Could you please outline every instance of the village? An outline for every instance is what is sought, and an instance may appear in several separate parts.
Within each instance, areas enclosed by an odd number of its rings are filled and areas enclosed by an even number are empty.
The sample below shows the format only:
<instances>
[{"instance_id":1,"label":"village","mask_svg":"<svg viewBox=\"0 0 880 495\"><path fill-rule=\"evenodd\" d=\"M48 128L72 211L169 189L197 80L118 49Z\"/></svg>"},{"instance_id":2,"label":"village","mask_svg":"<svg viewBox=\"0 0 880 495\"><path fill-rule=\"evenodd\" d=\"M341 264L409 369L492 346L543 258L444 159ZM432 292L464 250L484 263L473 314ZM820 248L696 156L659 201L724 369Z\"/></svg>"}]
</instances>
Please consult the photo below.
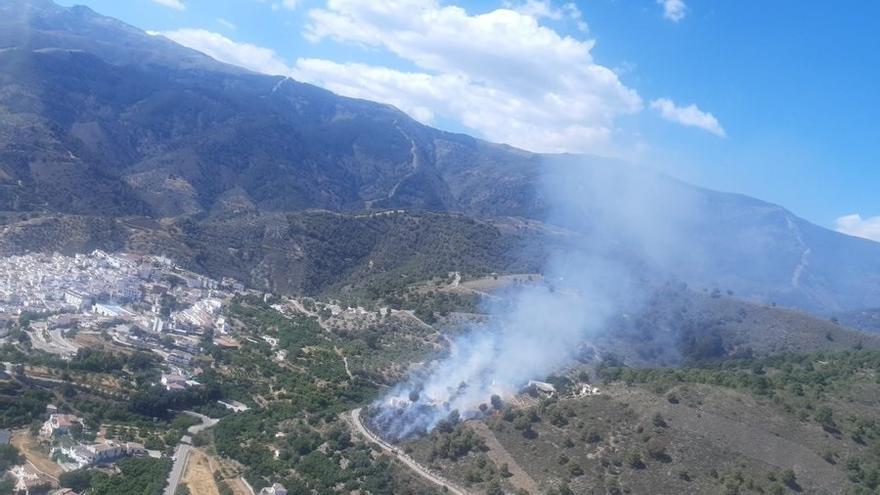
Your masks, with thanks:
<instances>
[{"instance_id":1,"label":"village","mask_svg":"<svg viewBox=\"0 0 880 495\"><path fill-rule=\"evenodd\" d=\"M160 385L169 391L180 391L199 386L200 367L193 364L193 357L204 351L205 343L229 346L238 345L228 332L222 309L235 294L245 293L244 285L232 279L217 281L183 269L165 257L112 254L97 250L87 255L33 254L0 258L0 346L14 338L37 351L69 361L97 346L130 353L138 351L158 356L161 363ZM15 483L15 493L46 493L74 495L71 489L50 490L61 473L96 467L113 469L114 464L127 457L164 457L169 453L115 436L112 426L101 425L89 427L83 419L49 404L42 415L45 419L35 432L0 430L0 446L15 443L31 447L24 463L11 466L8 471ZM60 383L59 379L41 372L40 368L7 361L1 370L5 375L48 385ZM178 448L171 459L181 468L168 479L172 486L179 482L190 450ZM232 412L243 412L249 407L232 400L216 402ZM194 413L203 423L189 428L193 433L217 421ZM283 487L279 485L272 488L271 495L285 495ZM178 447L190 443L190 436L185 434Z\"/></svg>"},{"instance_id":2,"label":"village","mask_svg":"<svg viewBox=\"0 0 880 495\"><path fill-rule=\"evenodd\" d=\"M0 258L0 348L24 347L30 355L52 360L54 369L14 359L8 353L0 361L0 377L7 381L29 383L39 388L61 390L72 385L88 393L111 394L121 391L112 376L83 374L73 378L59 374L57 370L100 349L118 356L145 355L154 356L150 369L156 372L153 384L172 394L200 390L206 347L237 349L245 338L250 344L261 340L270 345L275 362L285 362L287 351L279 348L278 339L267 335L253 337L233 332L224 311L236 295L266 300L272 296L246 289L242 283L227 277L217 281L186 269L166 257L96 251L86 254L30 254ZM218 420L193 411L179 410L175 414L191 417L194 421L173 444L151 445L137 427L91 422L63 405L48 404L38 415L40 422L29 429L0 430L0 444L12 445L23 454L22 461L8 467L0 477L14 481L14 493L28 494L77 495L71 488L57 488L63 474L90 471L119 472L117 465L125 459L142 458L167 459L172 464L163 493L173 495L190 472L191 457L204 462L204 455L192 441L199 432L215 425ZM337 304L284 298L271 306L283 314L300 314L317 318L318 311L346 327L391 313L386 307L376 313L360 308L343 308ZM275 482L256 491L238 474L227 480L239 486L235 493L254 495L286 495L285 486ZM214 403L229 414L246 412L250 406L226 397ZM147 427L148 436L162 435Z\"/></svg>"},{"instance_id":3,"label":"village","mask_svg":"<svg viewBox=\"0 0 880 495\"><path fill-rule=\"evenodd\" d=\"M97 250L89 254L66 256L59 254L32 254L0 258L0 345L15 324L25 329L33 348L68 360L97 336L107 337L120 347L143 350L157 354L165 361L169 370L162 383L169 388L183 388L195 384L190 366L193 356L201 351L203 338L214 338L220 346L227 342L227 325L221 311L224 304L235 294L244 292L244 285L232 279L217 281L183 269L165 257L112 254Z\"/></svg>"}]
</instances>

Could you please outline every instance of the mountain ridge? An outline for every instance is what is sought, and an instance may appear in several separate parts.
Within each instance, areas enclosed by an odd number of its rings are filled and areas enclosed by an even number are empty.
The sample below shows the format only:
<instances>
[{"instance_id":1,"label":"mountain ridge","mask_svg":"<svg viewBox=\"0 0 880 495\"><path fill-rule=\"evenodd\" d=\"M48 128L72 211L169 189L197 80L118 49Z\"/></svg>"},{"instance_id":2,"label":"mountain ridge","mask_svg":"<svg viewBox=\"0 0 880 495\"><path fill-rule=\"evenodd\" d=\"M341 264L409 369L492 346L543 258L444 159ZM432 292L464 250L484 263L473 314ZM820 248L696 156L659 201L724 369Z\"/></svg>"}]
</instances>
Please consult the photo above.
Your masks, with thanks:
<instances>
[{"instance_id":1,"label":"mountain ridge","mask_svg":"<svg viewBox=\"0 0 880 495\"><path fill-rule=\"evenodd\" d=\"M261 75L218 62L205 55L81 7L62 8L46 1L23 3L0 1L0 80L0 210L20 215L164 219L166 226L191 221L201 225L226 225L231 229L258 218L317 209L353 215L361 211L402 210L465 215L480 219L522 218L553 223L549 203L541 189L543 179L577 165L606 190L597 195L613 203L618 179L657 173L600 157L538 154L424 126L389 105L344 97L285 77ZM823 313L877 306L880 301L880 244L846 236L815 226L781 207L743 195L716 192L659 175L657 182L695 198L701 215L690 231L689 245L702 257L698 273L681 273L683 279L736 292L744 298L787 305ZM102 233L97 244L127 245L120 237L110 242ZM42 248L6 242L7 250ZM54 225L100 225L100 219ZM81 240L93 234L87 231L70 235ZM614 249L616 239L608 239L602 249Z\"/></svg>"}]
</instances>

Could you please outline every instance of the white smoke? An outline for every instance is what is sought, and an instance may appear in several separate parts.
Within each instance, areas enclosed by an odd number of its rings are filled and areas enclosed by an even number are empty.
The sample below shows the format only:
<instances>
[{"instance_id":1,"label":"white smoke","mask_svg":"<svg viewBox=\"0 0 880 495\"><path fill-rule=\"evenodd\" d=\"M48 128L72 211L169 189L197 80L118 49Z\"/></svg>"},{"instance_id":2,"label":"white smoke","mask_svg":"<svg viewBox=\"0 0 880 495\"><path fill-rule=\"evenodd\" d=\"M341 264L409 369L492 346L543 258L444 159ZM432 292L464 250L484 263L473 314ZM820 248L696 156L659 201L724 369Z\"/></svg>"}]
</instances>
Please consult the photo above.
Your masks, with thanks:
<instances>
[{"instance_id":1,"label":"white smoke","mask_svg":"<svg viewBox=\"0 0 880 495\"><path fill-rule=\"evenodd\" d=\"M388 438L403 438L430 430L455 410L464 418L479 414L479 406L488 402L493 394L507 399L518 392L531 380L539 380L572 364L580 347L600 333L611 316L637 308L642 298L645 279L668 272L676 264L699 258L681 247L679 240L699 207L699 196L664 176L619 164L587 164L566 156L546 160L540 194L548 206L547 222L571 230L571 238L552 253L544 270L544 284L516 286L499 303L487 309L492 317L453 341L447 358L393 389L377 403L375 424Z\"/></svg>"}]
</instances>

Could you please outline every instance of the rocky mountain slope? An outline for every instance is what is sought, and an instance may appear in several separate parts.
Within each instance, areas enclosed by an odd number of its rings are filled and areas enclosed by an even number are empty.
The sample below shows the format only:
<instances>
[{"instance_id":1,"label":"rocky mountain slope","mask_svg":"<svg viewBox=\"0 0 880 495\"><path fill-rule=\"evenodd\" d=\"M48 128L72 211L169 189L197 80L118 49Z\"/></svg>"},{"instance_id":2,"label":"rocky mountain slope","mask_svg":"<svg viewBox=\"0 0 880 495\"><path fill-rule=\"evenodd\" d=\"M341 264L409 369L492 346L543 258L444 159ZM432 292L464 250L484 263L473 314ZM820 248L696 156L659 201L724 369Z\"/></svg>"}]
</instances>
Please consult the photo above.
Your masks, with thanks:
<instances>
[{"instance_id":1,"label":"rocky mountain slope","mask_svg":"<svg viewBox=\"0 0 880 495\"><path fill-rule=\"evenodd\" d=\"M459 214L492 223L511 218L548 222L548 198L541 185L547 177L575 166L589 170L588 178L609 188L597 197L597 208L613 207L615 178L641 176L644 170L592 156L545 156L429 128L387 105L347 98L290 79L261 75L216 62L204 55L82 7L62 8L47 0L0 1L0 211L8 212L0 237L4 252L31 249L75 250L91 246L171 250L172 254L191 255L195 266L217 275L235 270L253 285L281 291L311 291L338 283L339 276L314 281L292 269L284 282L265 275L291 268L268 247L281 242L289 252L305 252L313 238L279 224L277 218L315 208L344 214L324 216L322 221L342 227L357 212L396 209L436 212L427 222L454 223ZM680 277L700 286L734 290L739 296L824 312L877 306L880 301L880 245L834 233L804 221L783 208L750 198L700 189L660 176L656 179L695 198L701 215L688 228L686 243L699 255L700 264L681 269ZM174 235L209 231L248 232L246 237L201 244ZM372 258L351 243L338 249L340 259L351 259L350 272L365 270ZM504 263L488 263L478 267L452 263L447 269L481 272L507 269ZM561 227L589 237L584 225L541 226L541 233ZM625 239L602 238L602 249L626 248ZM538 235L533 246L515 245L530 255L544 251ZM131 218L135 224L161 225L162 229L139 229L131 242ZM40 224L55 229L52 236L34 234ZM22 241L22 231L44 241ZM241 243L260 247L242 251ZM469 249L467 242L452 249Z\"/></svg>"}]
</instances>

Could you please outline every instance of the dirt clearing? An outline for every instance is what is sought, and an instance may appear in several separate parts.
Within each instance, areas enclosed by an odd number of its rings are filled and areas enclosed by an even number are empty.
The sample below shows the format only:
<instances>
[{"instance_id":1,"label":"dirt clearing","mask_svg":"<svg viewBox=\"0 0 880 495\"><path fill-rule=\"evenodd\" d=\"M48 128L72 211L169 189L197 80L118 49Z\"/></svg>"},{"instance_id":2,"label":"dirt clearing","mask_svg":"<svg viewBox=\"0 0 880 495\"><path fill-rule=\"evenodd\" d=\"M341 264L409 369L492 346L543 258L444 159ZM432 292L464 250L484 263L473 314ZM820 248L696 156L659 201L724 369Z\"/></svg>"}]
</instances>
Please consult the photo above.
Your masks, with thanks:
<instances>
[{"instance_id":1,"label":"dirt clearing","mask_svg":"<svg viewBox=\"0 0 880 495\"><path fill-rule=\"evenodd\" d=\"M31 464L38 470L57 480L62 471L60 467L48 457L48 453L47 449L41 446L36 438L32 437L26 430L21 430L14 432L11 443L16 446Z\"/></svg>"}]
</instances>

